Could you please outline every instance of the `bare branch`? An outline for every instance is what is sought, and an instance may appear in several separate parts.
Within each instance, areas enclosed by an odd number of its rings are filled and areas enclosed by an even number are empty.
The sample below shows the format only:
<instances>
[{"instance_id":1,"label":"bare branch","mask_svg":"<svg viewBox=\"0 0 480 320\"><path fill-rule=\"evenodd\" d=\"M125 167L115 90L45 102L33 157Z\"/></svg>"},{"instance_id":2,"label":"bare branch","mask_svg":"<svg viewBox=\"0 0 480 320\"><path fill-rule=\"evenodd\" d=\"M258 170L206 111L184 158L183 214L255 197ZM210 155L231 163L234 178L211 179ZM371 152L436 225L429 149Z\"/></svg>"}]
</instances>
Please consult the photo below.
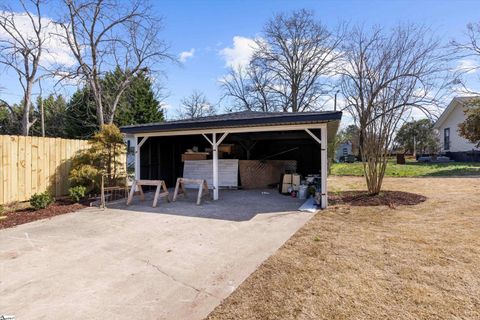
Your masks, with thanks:
<instances>
[{"instance_id":1,"label":"bare branch","mask_svg":"<svg viewBox=\"0 0 480 320\"><path fill-rule=\"evenodd\" d=\"M70 49L78 64L72 67L59 66L57 73L61 79L81 79L87 83L95 100L98 124L113 123L116 109L122 95L130 84L133 77L143 72L155 73L155 66L166 60L174 60L168 52L168 47L159 37L159 33L162 26L161 20L153 18L149 7L144 5L142 1L135 1L126 6L115 0L64 0L68 12L61 23L63 32L59 34ZM103 88L102 79L106 72L112 71L119 67L123 75L122 80L117 83L114 96L105 97Z\"/></svg>"},{"instance_id":2,"label":"bare branch","mask_svg":"<svg viewBox=\"0 0 480 320\"><path fill-rule=\"evenodd\" d=\"M399 124L412 109L418 109L430 114L430 108L439 104L448 80L448 64L449 56L442 52L440 43L429 35L431 31L424 27L413 25L401 25L387 32L376 28L367 31L358 27L352 30L342 50L346 53L341 65L341 90L347 102L346 110L351 114L360 130L360 150L369 192L375 194L380 191L386 167L388 152Z\"/></svg>"},{"instance_id":3,"label":"bare branch","mask_svg":"<svg viewBox=\"0 0 480 320\"><path fill-rule=\"evenodd\" d=\"M196 91L194 91L191 95L181 100L181 109L178 115L179 119L193 119L201 117L210 116L215 114L215 110L213 105L209 102L203 93Z\"/></svg>"},{"instance_id":4,"label":"bare branch","mask_svg":"<svg viewBox=\"0 0 480 320\"><path fill-rule=\"evenodd\" d=\"M29 135L29 130L36 120L30 121L31 98L33 87L39 80L43 76L39 73L41 68L40 61L44 47L46 36L42 22L42 14L41 10L42 2L39 0L31 0L30 3L35 13L34 15L25 1L21 0L20 3L24 10L30 24L34 32L33 36L26 33L24 29L15 22L20 17L11 8L3 7L0 16L0 27L8 36L8 38L0 41L0 63L17 73L20 84L23 90L22 109L23 114L21 123L22 127L21 131L23 135Z\"/></svg>"},{"instance_id":5,"label":"bare branch","mask_svg":"<svg viewBox=\"0 0 480 320\"><path fill-rule=\"evenodd\" d=\"M222 85L226 96L233 97L243 108L252 110L298 112L321 109L323 97L330 88L332 80L331 76L336 73L336 65L341 55L339 48L342 38L341 27L335 34L321 24L315 21L312 12L301 10L288 15L281 14L276 16L267 23L261 38L256 39L256 48L249 66L236 72L230 72Z\"/></svg>"}]
</instances>

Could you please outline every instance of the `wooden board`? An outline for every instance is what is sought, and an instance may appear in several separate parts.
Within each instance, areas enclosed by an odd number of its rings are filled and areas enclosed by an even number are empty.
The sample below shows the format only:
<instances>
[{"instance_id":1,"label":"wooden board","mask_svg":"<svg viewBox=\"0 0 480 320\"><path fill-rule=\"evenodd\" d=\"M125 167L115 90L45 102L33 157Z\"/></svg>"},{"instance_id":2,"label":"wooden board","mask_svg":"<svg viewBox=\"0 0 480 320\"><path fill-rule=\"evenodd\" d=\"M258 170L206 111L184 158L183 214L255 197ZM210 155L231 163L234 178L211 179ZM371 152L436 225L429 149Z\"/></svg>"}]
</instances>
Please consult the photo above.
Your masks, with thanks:
<instances>
[{"instance_id":1,"label":"wooden board","mask_svg":"<svg viewBox=\"0 0 480 320\"><path fill-rule=\"evenodd\" d=\"M183 162L189 160L206 160L209 154L210 153L205 153L200 152L196 153L185 153L181 155L181 161Z\"/></svg>"},{"instance_id":2,"label":"wooden board","mask_svg":"<svg viewBox=\"0 0 480 320\"><path fill-rule=\"evenodd\" d=\"M246 189L254 189L267 188L269 185L281 183L281 175L287 171L296 171L297 163L295 160L268 160L264 161L252 160L240 160L239 164L240 178L241 186Z\"/></svg>"},{"instance_id":3,"label":"wooden board","mask_svg":"<svg viewBox=\"0 0 480 320\"><path fill-rule=\"evenodd\" d=\"M48 191L56 196L62 196L68 194L68 176L72 158L76 155L78 151L88 147L88 141L68 139L0 135L0 204L5 204L18 201L28 201L33 193Z\"/></svg>"},{"instance_id":4,"label":"wooden board","mask_svg":"<svg viewBox=\"0 0 480 320\"><path fill-rule=\"evenodd\" d=\"M206 180L209 188L213 188L213 160L188 160L184 162L183 178L194 179ZM238 187L238 173L239 159L218 159L218 165L219 169L218 173L219 179L219 187ZM187 189L193 186L187 185Z\"/></svg>"}]
</instances>

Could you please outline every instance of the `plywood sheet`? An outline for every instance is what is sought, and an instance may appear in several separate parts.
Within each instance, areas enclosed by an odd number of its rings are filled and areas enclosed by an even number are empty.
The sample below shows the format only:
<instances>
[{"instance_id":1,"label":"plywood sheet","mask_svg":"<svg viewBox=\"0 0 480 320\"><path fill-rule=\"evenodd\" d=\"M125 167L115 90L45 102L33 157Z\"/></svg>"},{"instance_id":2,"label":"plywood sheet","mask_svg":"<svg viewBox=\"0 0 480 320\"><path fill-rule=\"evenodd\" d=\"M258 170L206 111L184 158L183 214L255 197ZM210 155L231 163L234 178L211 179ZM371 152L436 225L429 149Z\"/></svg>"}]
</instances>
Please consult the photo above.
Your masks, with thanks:
<instances>
[{"instance_id":1,"label":"plywood sheet","mask_svg":"<svg viewBox=\"0 0 480 320\"><path fill-rule=\"evenodd\" d=\"M240 178L241 186L246 189L266 188L270 185L280 183L281 175L287 171L292 172L296 172L297 160L268 160L264 161L254 160L240 160L239 164Z\"/></svg>"}]
</instances>

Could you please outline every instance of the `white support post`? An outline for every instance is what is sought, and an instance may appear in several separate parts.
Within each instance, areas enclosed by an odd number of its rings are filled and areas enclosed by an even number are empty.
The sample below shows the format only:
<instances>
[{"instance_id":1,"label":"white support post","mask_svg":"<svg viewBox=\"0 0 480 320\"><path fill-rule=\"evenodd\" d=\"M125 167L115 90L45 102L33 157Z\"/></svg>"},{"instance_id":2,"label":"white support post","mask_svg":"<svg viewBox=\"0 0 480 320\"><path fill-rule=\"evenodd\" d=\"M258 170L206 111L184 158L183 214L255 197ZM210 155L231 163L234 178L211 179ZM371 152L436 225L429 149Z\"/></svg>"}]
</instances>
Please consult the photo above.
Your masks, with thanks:
<instances>
[{"instance_id":1,"label":"white support post","mask_svg":"<svg viewBox=\"0 0 480 320\"><path fill-rule=\"evenodd\" d=\"M213 133L212 136L213 159L213 200L218 200L219 196L219 192L218 171L218 146L216 137L216 133Z\"/></svg>"},{"instance_id":2,"label":"white support post","mask_svg":"<svg viewBox=\"0 0 480 320\"><path fill-rule=\"evenodd\" d=\"M328 164L328 159L327 154L328 150L327 129L326 125L321 128L321 139L320 137L321 143L321 208L324 209L328 206L327 182Z\"/></svg>"},{"instance_id":3,"label":"white support post","mask_svg":"<svg viewBox=\"0 0 480 320\"><path fill-rule=\"evenodd\" d=\"M134 152L135 159L134 163L135 175L135 179L138 180L140 179L140 155L138 143L138 139L139 138L135 137L134 142L135 151Z\"/></svg>"},{"instance_id":4,"label":"white support post","mask_svg":"<svg viewBox=\"0 0 480 320\"><path fill-rule=\"evenodd\" d=\"M213 152L213 161L212 159L213 165L213 200L218 200L219 196L219 191L218 170L218 147L228 134L228 132L224 132L222 136L217 140L217 138L216 133L212 133L212 140L210 140L206 134L202 132L202 134L207 141L211 144Z\"/></svg>"},{"instance_id":5,"label":"white support post","mask_svg":"<svg viewBox=\"0 0 480 320\"><path fill-rule=\"evenodd\" d=\"M135 145L135 178L136 180L140 180L140 150L141 146L145 143L145 141L149 138L146 136L142 138L142 139L139 143L138 141L138 137L135 137L135 141L134 139Z\"/></svg>"}]
</instances>

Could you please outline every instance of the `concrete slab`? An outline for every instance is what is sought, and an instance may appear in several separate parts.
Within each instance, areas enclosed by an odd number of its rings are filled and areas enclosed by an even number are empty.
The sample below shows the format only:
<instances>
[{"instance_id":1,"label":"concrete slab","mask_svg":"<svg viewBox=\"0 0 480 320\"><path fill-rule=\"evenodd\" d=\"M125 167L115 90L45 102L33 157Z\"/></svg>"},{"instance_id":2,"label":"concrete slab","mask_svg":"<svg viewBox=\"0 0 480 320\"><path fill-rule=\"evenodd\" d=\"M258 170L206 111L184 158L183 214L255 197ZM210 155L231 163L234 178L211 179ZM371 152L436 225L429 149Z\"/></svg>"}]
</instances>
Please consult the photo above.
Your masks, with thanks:
<instances>
[{"instance_id":1,"label":"concrete slab","mask_svg":"<svg viewBox=\"0 0 480 320\"><path fill-rule=\"evenodd\" d=\"M156 208L150 208L151 201L140 204L137 199L131 207L120 205L104 210L90 208L74 213L39 221L0 231L0 314L15 315L17 319L202 319L309 219L314 214L295 211L303 201L279 195L272 190L268 195L258 191L221 191L222 201L214 202L210 201L201 206L196 206L194 197L167 204L163 202Z\"/></svg>"}]
</instances>

